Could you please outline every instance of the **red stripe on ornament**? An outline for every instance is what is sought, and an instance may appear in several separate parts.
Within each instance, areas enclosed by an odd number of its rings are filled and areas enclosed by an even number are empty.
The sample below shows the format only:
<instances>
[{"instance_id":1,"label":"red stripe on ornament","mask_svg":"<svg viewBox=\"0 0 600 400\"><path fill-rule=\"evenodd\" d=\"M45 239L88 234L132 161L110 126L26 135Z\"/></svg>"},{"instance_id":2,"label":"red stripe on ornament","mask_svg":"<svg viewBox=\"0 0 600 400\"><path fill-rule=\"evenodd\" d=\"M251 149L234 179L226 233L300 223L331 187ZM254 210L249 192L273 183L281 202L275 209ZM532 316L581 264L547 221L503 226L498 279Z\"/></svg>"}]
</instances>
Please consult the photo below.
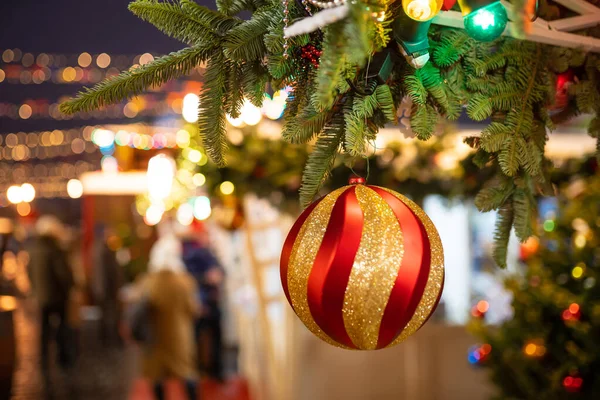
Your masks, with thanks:
<instances>
[{"instance_id":1,"label":"red stripe on ornament","mask_svg":"<svg viewBox=\"0 0 600 400\"><path fill-rule=\"evenodd\" d=\"M430 272L430 244L423 224L410 208L394 195L378 187L368 186L386 201L398 219L403 236L404 254L398 272L394 286L390 294L381 323L377 348L383 348L389 345L401 332L412 317L422 297Z\"/></svg>"},{"instance_id":2,"label":"red stripe on ornament","mask_svg":"<svg viewBox=\"0 0 600 400\"><path fill-rule=\"evenodd\" d=\"M356 254L359 247L362 234L363 222L363 214L355 193L355 186L352 186L339 197L332 211L329 222L311 271L308 282L308 303L312 316L321 329L332 339L351 348L356 348L346 331L343 318L344 297Z\"/></svg>"},{"instance_id":3,"label":"red stripe on ornament","mask_svg":"<svg viewBox=\"0 0 600 400\"><path fill-rule=\"evenodd\" d=\"M291 298L289 294L288 283L288 272L289 262L294 244L301 229L304 223L312 212L323 198L320 198L308 206L301 214L293 225L289 232L283 245L280 261L280 276L283 290L290 305L292 304Z\"/></svg>"}]
</instances>

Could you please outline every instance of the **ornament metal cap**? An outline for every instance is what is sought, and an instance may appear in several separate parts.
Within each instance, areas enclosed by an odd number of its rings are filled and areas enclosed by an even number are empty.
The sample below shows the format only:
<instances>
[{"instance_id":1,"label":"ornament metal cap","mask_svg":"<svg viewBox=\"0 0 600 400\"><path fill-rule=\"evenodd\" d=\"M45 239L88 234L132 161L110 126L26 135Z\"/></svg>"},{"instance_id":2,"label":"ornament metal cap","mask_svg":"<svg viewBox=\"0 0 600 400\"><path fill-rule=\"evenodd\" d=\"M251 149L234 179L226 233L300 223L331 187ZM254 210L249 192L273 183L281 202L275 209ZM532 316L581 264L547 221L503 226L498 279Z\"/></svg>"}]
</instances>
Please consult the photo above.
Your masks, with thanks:
<instances>
[{"instance_id":1,"label":"ornament metal cap","mask_svg":"<svg viewBox=\"0 0 600 400\"><path fill-rule=\"evenodd\" d=\"M349 185L356 185L361 184L359 185L364 185L366 182L365 178L357 176L351 176L348 181Z\"/></svg>"}]
</instances>

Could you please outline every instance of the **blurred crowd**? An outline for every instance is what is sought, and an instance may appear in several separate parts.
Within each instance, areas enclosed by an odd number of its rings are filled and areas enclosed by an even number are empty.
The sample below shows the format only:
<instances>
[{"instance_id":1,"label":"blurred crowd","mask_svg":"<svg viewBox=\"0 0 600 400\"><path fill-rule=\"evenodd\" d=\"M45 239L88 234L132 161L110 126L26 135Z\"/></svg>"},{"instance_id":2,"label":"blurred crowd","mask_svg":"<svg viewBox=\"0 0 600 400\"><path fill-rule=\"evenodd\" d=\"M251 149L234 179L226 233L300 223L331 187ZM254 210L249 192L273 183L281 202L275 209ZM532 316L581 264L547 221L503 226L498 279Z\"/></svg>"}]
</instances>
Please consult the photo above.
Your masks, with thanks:
<instances>
[{"instance_id":1,"label":"blurred crowd","mask_svg":"<svg viewBox=\"0 0 600 400\"><path fill-rule=\"evenodd\" d=\"M197 387L201 372L221 381L224 377L222 339L222 289L225 273L210 248L208 232L200 225L181 233L167 220L157 227L158 238L151 248L146 270L127 283L115 253L107 243L113 233L107 225L97 225L94 229L94 242L90 250L90 265L84 267L80 234L66 226L56 216L44 215L15 227L9 219L0 219L0 249L1 253L0 294L34 299L39 330L39 366L46 394L52 396L53 383L49 372L54 366L68 373L83 350L78 344L82 319L91 318L96 320L98 344L108 348L119 348L136 344L140 349L140 375L152 383L155 396L158 400L165 398L164 383L166 379L178 379L183 382L190 399L198 399ZM17 282L9 260L17 260L25 266L27 282Z\"/></svg>"}]
</instances>

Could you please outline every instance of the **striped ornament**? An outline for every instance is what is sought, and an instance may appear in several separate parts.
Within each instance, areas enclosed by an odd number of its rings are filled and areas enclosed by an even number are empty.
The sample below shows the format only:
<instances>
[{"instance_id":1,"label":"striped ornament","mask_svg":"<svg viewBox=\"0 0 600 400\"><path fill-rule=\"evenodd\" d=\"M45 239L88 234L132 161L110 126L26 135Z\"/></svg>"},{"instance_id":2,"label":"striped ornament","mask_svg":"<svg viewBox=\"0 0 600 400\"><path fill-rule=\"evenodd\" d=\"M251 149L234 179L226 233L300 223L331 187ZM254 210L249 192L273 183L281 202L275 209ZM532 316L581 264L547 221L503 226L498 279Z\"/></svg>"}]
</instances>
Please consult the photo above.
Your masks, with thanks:
<instances>
[{"instance_id":1,"label":"striped ornament","mask_svg":"<svg viewBox=\"0 0 600 400\"><path fill-rule=\"evenodd\" d=\"M444 278L443 251L438 232L429 218L415 203L398 193L381 187L364 185L364 179L351 180L352 185L343 187L312 203L299 217L289 232L283 247L280 266L282 285L287 299L298 316L311 332L329 344L348 349L374 350L396 345L414 333L426 322L437 306L442 292Z\"/></svg>"}]
</instances>

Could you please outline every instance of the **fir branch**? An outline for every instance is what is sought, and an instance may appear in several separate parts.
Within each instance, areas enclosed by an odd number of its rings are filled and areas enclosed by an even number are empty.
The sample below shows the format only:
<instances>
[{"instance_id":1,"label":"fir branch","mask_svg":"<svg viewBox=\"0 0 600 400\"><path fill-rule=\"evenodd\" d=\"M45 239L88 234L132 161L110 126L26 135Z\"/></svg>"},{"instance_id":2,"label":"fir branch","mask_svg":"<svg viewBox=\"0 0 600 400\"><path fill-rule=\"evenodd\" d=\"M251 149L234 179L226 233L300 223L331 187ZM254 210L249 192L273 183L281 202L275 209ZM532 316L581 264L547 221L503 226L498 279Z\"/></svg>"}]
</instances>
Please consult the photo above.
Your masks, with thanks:
<instances>
[{"instance_id":1,"label":"fir branch","mask_svg":"<svg viewBox=\"0 0 600 400\"><path fill-rule=\"evenodd\" d=\"M202 139L203 146L210 157L217 165L222 166L225 164L224 154L227 148L226 133L226 129L225 106L224 97L226 93L226 77L227 71L225 67L225 58L221 50L219 49L213 51L206 67L204 78L204 84L200 93L200 99L198 115L199 132Z\"/></svg>"},{"instance_id":2,"label":"fir branch","mask_svg":"<svg viewBox=\"0 0 600 400\"><path fill-rule=\"evenodd\" d=\"M480 144L481 148L487 152L496 152L500 151L510 137L511 133L510 129L504 124L496 122L493 122L485 128L482 132L480 140Z\"/></svg>"},{"instance_id":3,"label":"fir branch","mask_svg":"<svg viewBox=\"0 0 600 400\"><path fill-rule=\"evenodd\" d=\"M266 54L266 47L264 41L264 35L270 30L277 18L279 11L277 7L271 7L255 12L250 20L246 21L230 30L227 34L224 45L226 57L242 62L246 62L262 60Z\"/></svg>"},{"instance_id":4,"label":"fir branch","mask_svg":"<svg viewBox=\"0 0 600 400\"><path fill-rule=\"evenodd\" d=\"M433 52L433 58L436 64L442 67L448 67L458 62L462 57L470 48L473 42L463 30L459 29L447 31L442 36L440 43L435 48Z\"/></svg>"},{"instance_id":5,"label":"fir branch","mask_svg":"<svg viewBox=\"0 0 600 400\"><path fill-rule=\"evenodd\" d=\"M229 115L233 118L238 118L244 101L243 79L244 79L242 67L236 63L228 60L225 61L227 95L223 97L226 99L224 106L228 115Z\"/></svg>"},{"instance_id":6,"label":"fir branch","mask_svg":"<svg viewBox=\"0 0 600 400\"><path fill-rule=\"evenodd\" d=\"M254 105L258 107L262 106L266 86L269 79L269 75L267 70L260 61L256 61L243 64L241 74L241 84L246 98Z\"/></svg>"},{"instance_id":7,"label":"fir branch","mask_svg":"<svg viewBox=\"0 0 600 400\"><path fill-rule=\"evenodd\" d=\"M302 181L302 185L300 189L300 200L303 208L307 207L312 201L318 192L322 184L327 177L333 165L344 134L344 124L343 113L338 113L332 120L323 130L316 142L313 150L309 157L303 173Z\"/></svg>"},{"instance_id":8,"label":"fir branch","mask_svg":"<svg viewBox=\"0 0 600 400\"><path fill-rule=\"evenodd\" d=\"M514 184L511 180L505 180L501 182L497 180L490 182L489 186L479 191L475 198L475 204L479 211L486 212L496 210L502 206L514 192Z\"/></svg>"},{"instance_id":9,"label":"fir branch","mask_svg":"<svg viewBox=\"0 0 600 400\"><path fill-rule=\"evenodd\" d=\"M242 22L242 20L236 17L229 16L217 11L212 10L204 6L198 4L192 0L180 0L181 8L185 13L191 16L196 20L202 22L205 26L209 27L214 31L221 35L225 33Z\"/></svg>"},{"instance_id":10,"label":"fir branch","mask_svg":"<svg viewBox=\"0 0 600 400\"><path fill-rule=\"evenodd\" d=\"M387 85L379 85L376 90L375 94L377 102L378 107L384 115L387 120L391 122L395 121L396 115L396 109L394 103L394 101L390 87Z\"/></svg>"},{"instance_id":11,"label":"fir branch","mask_svg":"<svg viewBox=\"0 0 600 400\"><path fill-rule=\"evenodd\" d=\"M529 198L524 189L516 189L513 195L512 199L514 214L514 222L515 232L520 241L523 242L533 234L532 221L533 223L533 214L535 207L533 203L529 201Z\"/></svg>"},{"instance_id":12,"label":"fir branch","mask_svg":"<svg viewBox=\"0 0 600 400\"><path fill-rule=\"evenodd\" d=\"M75 97L61 104L60 111L66 114L72 114L83 111L89 111L133 97L152 87L157 87L169 81L188 74L209 56L211 49L204 46L193 46L156 59L150 63L135 69L123 72L116 76L105 80L97 84L92 88L87 88Z\"/></svg>"},{"instance_id":13,"label":"fir branch","mask_svg":"<svg viewBox=\"0 0 600 400\"><path fill-rule=\"evenodd\" d=\"M331 108L337 94L335 88L337 87L338 81L342 79L342 73L345 63L345 57L347 53L345 46L345 40L344 33L345 21L339 21L326 27L323 42L323 53L320 59L320 65L317 73L316 82L316 92L313 98L317 110L323 110Z\"/></svg>"},{"instance_id":14,"label":"fir branch","mask_svg":"<svg viewBox=\"0 0 600 400\"><path fill-rule=\"evenodd\" d=\"M283 139L289 142L297 144L310 142L318 134L322 131L325 126L331 119L333 113L330 111L317 111L311 103L308 103L294 119L294 123L288 123L286 128L283 133Z\"/></svg>"},{"instance_id":15,"label":"fir branch","mask_svg":"<svg viewBox=\"0 0 600 400\"><path fill-rule=\"evenodd\" d=\"M511 229L514 221L514 210L511 202L506 202L499 210L496 222L496 228L494 234L494 241L495 243L493 253L493 257L496 263L502 268L506 268L507 252Z\"/></svg>"},{"instance_id":16,"label":"fir branch","mask_svg":"<svg viewBox=\"0 0 600 400\"><path fill-rule=\"evenodd\" d=\"M172 2L160 2L157 0L134 0L128 7L130 11L140 18L152 24L164 33L189 45L202 44L209 45L216 37L215 32L198 19L192 14L185 12L178 3Z\"/></svg>"}]
</instances>

